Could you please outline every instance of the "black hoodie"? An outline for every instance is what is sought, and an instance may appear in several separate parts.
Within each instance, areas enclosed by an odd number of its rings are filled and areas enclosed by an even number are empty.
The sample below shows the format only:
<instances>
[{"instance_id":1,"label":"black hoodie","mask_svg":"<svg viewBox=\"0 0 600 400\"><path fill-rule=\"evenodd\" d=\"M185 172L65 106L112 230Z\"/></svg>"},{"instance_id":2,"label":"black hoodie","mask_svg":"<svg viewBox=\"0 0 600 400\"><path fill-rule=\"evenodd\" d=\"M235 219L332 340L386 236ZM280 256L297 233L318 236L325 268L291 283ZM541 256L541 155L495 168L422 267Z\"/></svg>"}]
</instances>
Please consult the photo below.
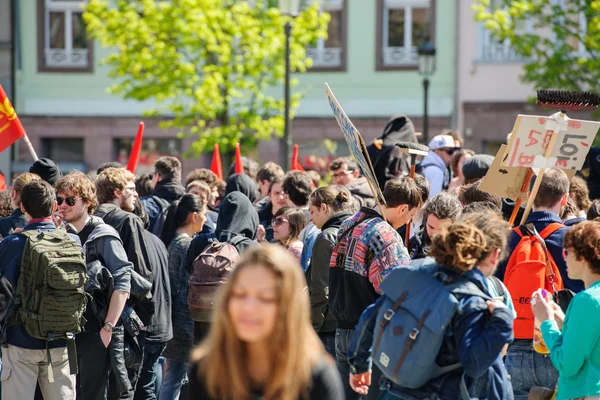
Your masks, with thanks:
<instances>
[{"instance_id":1,"label":"black hoodie","mask_svg":"<svg viewBox=\"0 0 600 400\"><path fill-rule=\"evenodd\" d=\"M255 202L257 198L258 191L256 183L246 174L235 174L230 177L227 181L226 190L226 196L234 191L238 191L247 196L251 203Z\"/></svg>"},{"instance_id":2,"label":"black hoodie","mask_svg":"<svg viewBox=\"0 0 600 400\"><path fill-rule=\"evenodd\" d=\"M170 204L179 199L185 194L185 189L180 182L174 179L170 179L166 180L162 180L156 184L156 186L151 194L142 198L141 202L144 206L149 218L150 224L147 229L152 232L155 223L163 211L163 207L155 198L163 199L166 203Z\"/></svg>"},{"instance_id":3,"label":"black hoodie","mask_svg":"<svg viewBox=\"0 0 600 400\"><path fill-rule=\"evenodd\" d=\"M227 195L223 201L220 207L216 230L214 234L202 234L195 237L192 241L187 254L187 262L188 268L191 268L192 263L211 241L216 240L223 242L227 241L236 235L244 236L246 239L236 245L237 250L241 253L247 248L256 243L256 237L259 224L259 218L256 210L248 198L240 192L235 191Z\"/></svg>"}]
</instances>

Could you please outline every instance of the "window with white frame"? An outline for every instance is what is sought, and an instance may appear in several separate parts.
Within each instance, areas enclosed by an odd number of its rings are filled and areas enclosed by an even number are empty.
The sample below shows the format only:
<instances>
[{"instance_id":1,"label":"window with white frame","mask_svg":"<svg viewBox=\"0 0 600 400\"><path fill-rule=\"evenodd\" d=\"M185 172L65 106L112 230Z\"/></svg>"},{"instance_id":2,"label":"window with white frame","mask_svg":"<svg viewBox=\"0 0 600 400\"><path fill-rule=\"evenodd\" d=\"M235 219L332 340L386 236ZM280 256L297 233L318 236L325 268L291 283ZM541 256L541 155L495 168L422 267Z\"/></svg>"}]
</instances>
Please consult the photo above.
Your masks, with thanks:
<instances>
[{"instance_id":1,"label":"window with white frame","mask_svg":"<svg viewBox=\"0 0 600 400\"><path fill-rule=\"evenodd\" d=\"M381 62L384 67L418 66L418 58L417 49L428 33L429 25L429 12L430 0L383 0L382 21L382 35Z\"/></svg>"},{"instance_id":2,"label":"window with white frame","mask_svg":"<svg viewBox=\"0 0 600 400\"><path fill-rule=\"evenodd\" d=\"M345 38L343 37L345 32L344 26L345 22L344 7L345 0L305 0L303 6L308 6L317 1L323 11L329 13L331 17L328 26L328 39L318 38L316 45L307 49L307 56L313 60L313 68L339 68L343 66L344 48L344 44Z\"/></svg>"},{"instance_id":3,"label":"window with white frame","mask_svg":"<svg viewBox=\"0 0 600 400\"><path fill-rule=\"evenodd\" d=\"M86 35L86 28L83 19L83 7L87 2L84 0L43 0L44 8L43 12L44 22L44 31L43 66L46 68L65 68L82 69L90 67L89 41Z\"/></svg>"}]
</instances>

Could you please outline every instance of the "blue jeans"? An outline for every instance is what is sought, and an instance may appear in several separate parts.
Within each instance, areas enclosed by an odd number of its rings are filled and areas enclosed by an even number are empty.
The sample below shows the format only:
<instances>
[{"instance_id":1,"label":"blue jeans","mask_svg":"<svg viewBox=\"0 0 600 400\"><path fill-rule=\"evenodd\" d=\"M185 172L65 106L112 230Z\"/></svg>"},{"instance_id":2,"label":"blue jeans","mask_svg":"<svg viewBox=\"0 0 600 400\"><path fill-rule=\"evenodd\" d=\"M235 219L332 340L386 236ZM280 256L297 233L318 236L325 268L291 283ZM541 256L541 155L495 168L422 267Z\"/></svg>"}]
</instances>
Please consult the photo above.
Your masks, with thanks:
<instances>
[{"instance_id":1,"label":"blue jeans","mask_svg":"<svg viewBox=\"0 0 600 400\"><path fill-rule=\"evenodd\" d=\"M511 382L513 387L515 400L527 400L530 389L534 386L538 386L545 387L549 389L555 389L558 381L558 372L553 365L549 356L537 353L533 350L532 341L523 339L524 340L517 340L509 347L505 361L506 368L511 378Z\"/></svg>"},{"instance_id":2,"label":"blue jeans","mask_svg":"<svg viewBox=\"0 0 600 400\"><path fill-rule=\"evenodd\" d=\"M181 388L187 381L186 377L189 364L171 359L166 359L166 366L164 376L163 385L160 392L160 400L177 400L180 394Z\"/></svg>"},{"instance_id":3,"label":"blue jeans","mask_svg":"<svg viewBox=\"0 0 600 400\"><path fill-rule=\"evenodd\" d=\"M374 364L372 368L371 385L368 393L366 396L362 396L356 393L351 387L349 382L350 366L347 359L348 348L351 342L354 330L338 329L336 331L335 343L336 357L336 365L341 376L344 387L346 397L346 400L360 399L365 400L375 400L379 398L380 390L380 379L382 375L380 371Z\"/></svg>"},{"instance_id":4,"label":"blue jeans","mask_svg":"<svg viewBox=\"0 0 600 400\"><path fill-rule=\"evenodd\" d=\"M166 343L155 343L146 341L144 348L144 356L143 363L135 392L134 400L157 400L157 372L159 365L158 360L166 346Z\"/></svg>"},{"instance_id":5,"label":"blue jeans","mask_svg":"<svg viewBox=\"0 0 600 400\"><path fill-rule=\"evenodd\" d=\"M330 333L319 333L318 335L322 342L326 350L334 359L335 361L336 356L336 352L335 341L336 335L335 331Z\"/></svg>"}]
</instances>

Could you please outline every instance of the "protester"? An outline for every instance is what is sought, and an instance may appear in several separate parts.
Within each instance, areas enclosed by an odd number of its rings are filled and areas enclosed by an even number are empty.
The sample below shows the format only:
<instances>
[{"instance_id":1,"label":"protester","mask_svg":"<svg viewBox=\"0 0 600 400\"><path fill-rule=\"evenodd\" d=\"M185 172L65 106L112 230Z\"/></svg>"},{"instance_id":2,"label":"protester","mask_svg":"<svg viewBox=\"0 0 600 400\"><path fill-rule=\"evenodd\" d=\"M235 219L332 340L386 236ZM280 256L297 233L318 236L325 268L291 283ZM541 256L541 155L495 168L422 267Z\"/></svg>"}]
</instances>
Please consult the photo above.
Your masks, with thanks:
<instances>
[{"instance_id":1,"label":"protester","mask_svg":"<svg viewBox=\"0 0 600 400\"><path fill-rule=\"evenodd\" d=\"M457 220L461 213L462 209L462 205L456 196L446 192L442 192L429 200L425 205L423 212L423 224L421 228L411 239L408 246L409 255L411 259L419 259L427 256L432 237Z\"/></svg>"},{"instance_id":2,"label":"protester","mask_svg":"<svg viewBox=\"0 0 600 400\"><path fill-rule=\"evenodd\" d=\"M329 168L332 174L333 184L346 186L355 200L357 209L364 206L371 208L375 206L375 200L368 182L365 177L360 177L360 170L357 163L350 157L341 157L333 160Z\"/></svg>"},{"instance_id":3,"label":"protester","mask_svg":"<svg viewBox=\"0 0 600 400\"><path fill-rule=\"evenodd\" d=\"M257 179L259 187L260 195L260 199L266 199L269 195L269 193L272 183L277 180L282 180L285 174L282 168L278 165L272 162L268 162L257 172ZM257 207L258 211L264 203Z\"/></svg>"},{"instance_id":4,"label":"protester","mask_svg":"<svg viewBox=\"0 0 600 400\"><path fill-rule=\"evenodd\" d=\"M92 215L97 206L96 189L93 181L83 173L74 171L59 179L56 183L57 199L60 204L56 213L59 222L64 221L75 227L80 240L84 245L84 252L86 257L88 281L86 285L86 291L91 297L85 315L86 320L85 331L76 336L79 370L77 377L77 399L95 399L102 400L107 398L107 393L110 370L119 372L119 364L112 365L109 352L116 353L123 346L124 336L121 315L130 292L130 284L132 265L128 260L120 238L115 229L105 223L99 218ZM125 371L119 380L128 383L127 375ZM98 339L102 340L102 346L98 346Z\"/></svg>"},{"instance_id":5,"label":"protester","mask_svg":"<svg viewBox=\"0 0 600 400\"><path fill-rule=\"evenodd\" d=\"M506 246L508 226L501 218L490 214L483 216L471 214L465 219L454 223L433 238L430 253L434 258L436 264L424 264L420 261L412 267L422 272L424 279L437 283L439 279L454 283L463 280L475 287L472 292L452 292L458 304L445 331L439 352L428 356L447 369L438 376L433 373L427 383L417 388L403 387L393 382L387 376L381 383L383 393L380 399L426 399L454 400L462 398L495 399L511 399L511 383L502 361L501 353L504 346L512 340L512 322L515 315L499 300L487 300L475 294L475 290L490 299L486 277L493 275L497 265ZM374 339L373 334L378 313L387 298L396 288L386 287L383 296L363 313L349 350L349 358L352 374L349 379L356 393L370 394L377 384L371 377L370 359ZM384 282L397 282L396 275L403 273L404 268L393 269ZM436 313L436 309L430 309L430 319L445 317ZM414 377L424 371L406 371ZM425 352L415 353L417 357L428 357ZM389 359L390 365L397 365L398 359ZM486 222L475 225L470 218ZM411 289L398 287L398 291L402 291ZM398 342L399 347L405 347L404 343ZM468 395L461 389L462 384ZM422 303L428 299L423 296ZM393 323L400 323L395 318ZM423 360L425 365L430 360ZM439 278L431 279L432 275Z\"/></svg>"},{"instance_id":6,"label":"protester","mask_svg":"<svg viewBox=\"0 0 600 400\"><path fill-rule=\"evenodd\" d=\"M306 170L306 171L311 178L312 179L313 187L316 188L320 187L321 185L322 178L319 172L315 170L309 169L310 170Z\"/></svg>"},{"instance_id":7,"label":"protester","mask_svg":"<svg viewBox=\"0 0 600 400\"><path fill-rule=\"evenodd\" d=\"M153 189L153 178L152 174L142 174L136 179L135 183L137 192L139 197L144 197L150 195Z\"/></svg>"},{"instance_id":8,"label":"protester","mask_svg":"<svg viewBox=\"0 0 600 400\"><path fill-rule=\"evenodd\" d=\"M73 279L80 279L77 275L75 266L79 264L81 271L85 272L85 262L77 236L59 232L51 217L57 206L55 191L51 185L42 180L32 180L21 188L21 209L26 216L28 222L21 233L8 236L0 244L0 275L11 284L16 293L2 293L6 302L3 306L3 329L4 334L2 354L2 397L6 399L34 399L37 383L45 400L75 399L75 376L70 373L76 373L71 364L77 365L77 360L69 357L65 339L49 340L34 338L29 330L30 324L29 310L33 310L32 298L27 298L27 293L21 290L34 291L38 296L40 289L37 285L34 271L44 268L50 268L48 263L52 260L57 261L56 269L65 267L57 257L52 255L36 258L37 264L30 258L33 253L30 236L31 232L55 233L56 237L51 244L60 243L62 252L66 257L73 257L69 261ZM50 306L44 319L44 324L55 323L60 327L65 321L51 321L51 318L65 318L57 308L55 298L43 298L39 306ZM72 295L65 296L65 290L55 289L57 296L63 295L62 310L72 309ZM42 238L38 246L51 246ZM22 279L26 279L32 285L18 284ZM22 259L30 259L28 264L22 263ZM109 344L104 336L103 341L104 345ZM79 307L79 312L83 312L83 307ZM42 283L42 290L46 288ZM24 275L21 271L29 273Z\"/></svg>"},{"instance_id":9,"label":"protester","mask_svg":"<svg viewBox=\"0 0 600 400\"><path fill-rule=\"evenodd\" d=\"M592 221L595 220L600 217L600 200L593 200L593 201L588 210L586 216L588 221Z\"/></svg>"},{"instance_id":10,"label":"protester","mask_svg":"<svg viewBox=\"0 0 600 400\"><path fill-rule=\"evenodd\" d=\"M194 194L201 198L201 199L205 205L214 204L213 195L212 191L210 187L206 182L199 180L193 181L186 185L186 192L189 193ZM203 227L202 233L214 232L216 225L218 217L218 213L217 212L207 208L206 212L207 220Z\"/></svg>"},{"instance_id":11,"label":"protester","mask_svg":"<svg viewBox=\"0 0 600 400\"><path fill-rule=\"evenodd\" d=\"M125 168L125 166L120 163L115 161L110 161L112 162L106 162L101 165L100 166L96 171L96 175L98 175L108 168Z\"/></svg>"},{"instance_id":12,"label":"protester","mask_svg":"<svg viewBox=\"0 0 600 400\"><path fill-rule=\"evenodd\" d=\"M336 340L336 362L345 386L346 399L352 399L357 397L348 382L349 366L347 359L348 347L356 325L364 309L375 302L379 296L379 285L392 268L410 262L409 254L396 230L410 221L422 206L422 193L417 183L407 177L398 177L388 181L383 192L386 204L383 208L383 216L377 211L364 207L340 226L330 263L329 290L329 311L337 321ZM372 390L367 399L377 399L378 390ZM375 370L374 382L378 382L379 371Z\"/></svg>"},{"instance_id":13,"label":"protester","mask_svg":"<svg viewBox=\"0 0 600 400\"><path fill-rule=\"evenodd\" d=\"M309 219L308 202L309 196L313 190L312 185L312 181L310 177L306 172L300 171L289 171L286 175L282 184L283 193L288 207L297 208L305 212L306 226L300 235L300 239L303 243L303 248L300 263L304 271L307 269L312 255L313 246L319 231Z\"/></svg>"},{"instance_id":14,"label":"protester","mask_svg":"<svg viewBox=\"0 0 600 400\"><path fill-rule=\"evenodd\" d=\"M481 184L481 179L472 183L461 186L458 190L458 197L462 205L465 206L477 202L490 202L494 204L499 208L502 208L502 198L500 197L481 190L479 188Z\"/></svg>"},{"instance_id":15,"label":"protester","mask_svg":"<svg viewBox=\"0 0 600 400\"><path fill-rule=\"evenodd\" d=\"M430 198L444 190L448 189L450 181L450 175L448 168L451 164L453 155L458 148L456 145L453 137L449 135L437 135L430 141L428 146L430 150L427 156L423 159L419 165L420 173L430 182Z\"/></svg>"},{"instance_id":16,"label":"protester","mask_svg":"<svg viewBox=\"0 0 600 400\"><path fill-rule=\"evenodd\" d=\"M190 272L186 267L185 258L192 239L196 232L202 231L202 225L207 219L205 202L198 196L191 194L186 194L177 202L175 207L170 211L165 225L165 229L173 232L173 238L169 242L169 273L171 288L172 322L173 326L173 338L169 341L163 354L166 359L164 379L160 394L160 399L172 400L177 399L189 366L188 362L194 339L194 322L190 319L187 301L188 287Z\"/></svg>"},{"instance_id":17,"label":"protester","mask_svg":"<svg viewBox=\"0 0 600 400\"><path fill-rule=\"evenodd\" d=\"M531 304L534 315L540 321L543 338L550 352L550 359L559 372L557 400L570 399L592 399L600 396L600 277L600 222L582 222L564 235L564 251L570 279L580 279L584 282L585 290L579 293L573 298L565 315L561 309L554 301L539 290L532 297Z\"/></svg>"},{"instance_id":18,"label":"protester","mask_svg":"<svg viewBox=\"0 0 600 400\"><path fill-rule=\"evenodd\" d=\"M244 174L235 174L231 175L227 181L226 191L225 196L232 192L237 191L242 193L247 196L249 200L253 203L256 201L258 194L258 190L256 184L248 175Z\"/></svg>"},{"instance_id":19,"label":"protester","mask_svg":"<svg viewBox=\"0 0 600 400\"><path fill-rule=\"evenodd\" d=\"M268 195L269 200L258 212L261 228L259 230L259 235L258 240L260 241L265 240L269 242L273 242L273 228L271 223L275 213L287 205L283 192L282 187L283 178L275 178L271 184Z\"/></svg>"},{"instance_id":20,"label":"protester","mask_svg":"<svg viewBox=\"0 0 600 400\"><path fill-rule=\"evenodd\" d=\"M310 299L312 324L328 352L335 358L335 335L337 325L335 319L329 312L329 264L339 228L344 221L352 216L355 211L354 203L348 190L343 186L330 186L317 189L311 194L309 201L310 219L321 232L316 238L310 263L306 273L307 283Z\"/></svg>"},{"instance_id":21,"label":"protester","mask_svg":"<svg viewBox=\"0 0 600 400\"><path fill-rule=\"evenodd\" d=\"M259 168L259 164L254 160L248 158L244 156L241 157L243 169L243 173L247 175L254 181L256 181ZM235 174L235 162L231 164L228 174L228 178Z\"/></svg>"},{"instance_id":22,"label":"protester","mask_svg":"<svg viewBox=\"0 0 600 400\"><path fill-rule=\"evenodd\" d=\"M13 211L12 200L11 193L7 190L2 190L4 191L0 191L0 221L2 217L3 218L9 217Z\"/></svg>"},{"instance_id":23,"label":"protester","mask_svg":"<svg viewBox=\"0 0 600 400\"><path fill-rule=\"evenodd\" d=\"M478 212L484 212L488 211L496 214L502 216L502 212L500 208L495 203L488 201L484 201L482 202L476 202L469 204L462 209L462 215L466 214Z\"/></svg>"},{"instance_id":24,"label":"protester","mask_svg":"<svg viewBox=\"0 0 600 400\"><path fill-rule=\"evenodd\" d=\"M23 173L18 175L13 179L11 197L12 208L13 210L10 216L6 217L0 219L0 235L4 238L15 232L15 229L24 228L27 224L27 220L20 206L21 204L21 192L24 186L29 182L42 179L38 175L31 173Z\"/></svg>"},{"instance_id":25,"label":"protester","mask_svg":"<svg viewBox=\"0 0 600 400\"><path fill-rule=\"evenodd\" d=\"M571 180L569 191L569 197L573 199L579 212L577 216L580 217L586 217L587 210L590 208L591 204L589 197L589 190L586 183L583 179L578 176L574 176Z\"/></svg>"},{"instance_id":26,"label":"protester","mask_svg":"<svg viewBox=\"0 0 600 400\"><path fill-rule=\"evenodd\" d=\"M299 236L306 224L305 213L301 210L290 207L285 207L280 209L276 212L272 221L273 231L273 237L275 241L290 251L299 263L303 250L303 243L299 238Z\"/></svg>"},{"instance_id":27,"label":"protester","mask_svg":"<svg viewBox=\"0 0 600 400\"><path fill-rule=\"evenodd\" d=\"M570 183L566 173L560 169L554 168L545 171L536 197L533 202L533 211L526 220L526 224L532 224L543 239L549 254L557 267L565 287L577 293L583 289L583 282L569 278L563 254L563 240L565 233L570 229L563 225L559 216L562 208L566 205ZM512 378L514 393L517 400L526 399L531 388L537 386L554 389L558 378L558 373L552 364L549 358L542 354L535 352L532 345L533 329L530 336L523 337L516 333L514 343L509 347L506 359L506 365L509 373ZM513 231L510 236L507 253L512 255L521 240L521 236ZM510 283L505 280L505 273L506 265L502 264L498 270L497 276L504 281L509 290L514 295L519 292L518 288L513 288ZM555 231L547 235L543 231L547 228ZM532 360L526 364L521 361L525 359ZM526 316L520 315L518 317L524 318Z\"/></svg>"},{"instance_id":28,"label":"protester","mask_svg":"<svg viewBox=\"0 0 600 400\"><path fill-rule=\"evenodd\" d=\"M448 187L448 191L452 192L458 189L465 181L465 177L462 172L464 163L473 156L476 155L474 151L466 149L460 149L454 153L451 165L453 176Z\"/></svg>"},{"instance_id":29,"label":"protester","mask_svg":"<svg viewBox=\"0 0 600 400\"><path fill-rule=\"evenodd\" d=\"M50 159L46 158L40 158L30 167L29 172L37 175L43 180L53 185L54 185L59 178L63 176L63 175L57 163Z\"/></svg>"},{"instance_id":30,"label":"protester","mask_svg":"<svg viewBox=\"0 0 600 400\"><path fill-rule=\"evenodd\" d=\"M468 185L472 183L480 180L485 177L495 158L486 154L475 154L465 160L460 170L464 178L463 185Z\"/></svg>"},{"instance_id":31,"label":"protester","mask_svg":"<svg viewBox=\"0 0 600 400\"><path fill-rule=\"evenodd\" d=\"M215 308L213 323L207 341L194 351L192 358L193 366L189 373L190 383L184 387L183 399L238 399L261 398L268 400L294 400L302 398L313 400L342 400L344 396L339 376L310 323L308 296L304 293L305 281L298 264L286 251L267 244L248 251L239 261L229 280L222 289Z\"/></svg>"},{"instance_id":32,"label":"protester","mask_svg":"<svg viewBox=\"0 0 600 400\"><path fill-rule=\"evenodd\" d=\"M219 184L223 182L215 173L208 169L203 168L201 169L195 169L189 173L186 177L185 184L186 187L191 183L195 181L203 181L211 188L212 194L211 201L213 202L208 204L208 207L214 211L215 204L220 195L219 192Z\"/></svg>"},{"instance_id":33,"label":"protester","mask_svg":"<svg viewBox=\"0 0 600 400\"><path fill-rule=\"evenodd\" d=\"M149 215L150 223L149 231L160 237L164 220L162 216L166 217L166 210L171 203L179 199L185 194L185 190L181 183L181 171L182 167L181 163L176 157L168 156L158 158L154 165L153 182L154 189L151 194L140 199Z\"/></svg>"},{"instance_id":34,"label":"protester","mask_svg":"<svg viewBox=\"0 0 600 400\"><path fill-rule=\"evenodd\" d=\"M573 226L581 222L586 221L586 218L580 216L580 211L576 204L575 200L573 198L569 197L565 206L561 211L560 217L565 226Z\"/></svg>"},{"instance_id":35,"label":"protester","mask_svg":"<svg viewBox=\"0 0 600 400\"><path fill-rule=\"evenodd\" d=\"M429 198L429 182L423 176L419 174L415 174L413 179L419 188L421 192L422 203L424 206ZM423 213L423 208L421 207L411 220L411 237L415 235L415 232L418 232L422 225ZM397 231L400 236L404 240L406 237L406 229L407 225L404 225L397 230Z\"/></svg>"}]
</instances>

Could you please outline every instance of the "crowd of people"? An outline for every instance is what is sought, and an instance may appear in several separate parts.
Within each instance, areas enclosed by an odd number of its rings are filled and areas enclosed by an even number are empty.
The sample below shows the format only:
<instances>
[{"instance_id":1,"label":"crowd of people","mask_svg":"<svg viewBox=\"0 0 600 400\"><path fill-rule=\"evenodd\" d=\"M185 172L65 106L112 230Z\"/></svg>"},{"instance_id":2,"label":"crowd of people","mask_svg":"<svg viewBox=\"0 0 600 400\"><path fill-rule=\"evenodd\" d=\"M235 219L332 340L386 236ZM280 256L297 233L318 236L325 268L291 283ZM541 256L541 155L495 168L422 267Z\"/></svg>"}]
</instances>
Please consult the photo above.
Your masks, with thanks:
<instances>
[{"instance_id":1,"label":"crowd of people","mask_svg":"<svg viewBox=\"0 0 600 400\"><path fill-rule=\"evenodd\" d=\"M10 202L0 223L0 317L2 321L2 359L1 390L3 399L209 399L216 400L467 399L596 399L600 397L600 281L600 200L591 201L585 180L577 176L571 179L560 169L546 169L525 225L508 226L516 203L479 190L493 158L463 148L458 135L444 134L432 138L428 155L419 161L415 178L407 176L410 167L402 154L389 152L384 166L373 158L385 202L379 205L354 159L342 156L331 163L328 176L296 170L287 172L271 161L261 167L253 160L243 159L244 172L222 180L209 169L195 169L183 179L181 162L175 157L158 158L152 174L136 176L118 163L106 163L91 175L74 170L64 175L54 160L40 159L25 173L16 176L0 202Z\"/></svg>"}]
</instances>

